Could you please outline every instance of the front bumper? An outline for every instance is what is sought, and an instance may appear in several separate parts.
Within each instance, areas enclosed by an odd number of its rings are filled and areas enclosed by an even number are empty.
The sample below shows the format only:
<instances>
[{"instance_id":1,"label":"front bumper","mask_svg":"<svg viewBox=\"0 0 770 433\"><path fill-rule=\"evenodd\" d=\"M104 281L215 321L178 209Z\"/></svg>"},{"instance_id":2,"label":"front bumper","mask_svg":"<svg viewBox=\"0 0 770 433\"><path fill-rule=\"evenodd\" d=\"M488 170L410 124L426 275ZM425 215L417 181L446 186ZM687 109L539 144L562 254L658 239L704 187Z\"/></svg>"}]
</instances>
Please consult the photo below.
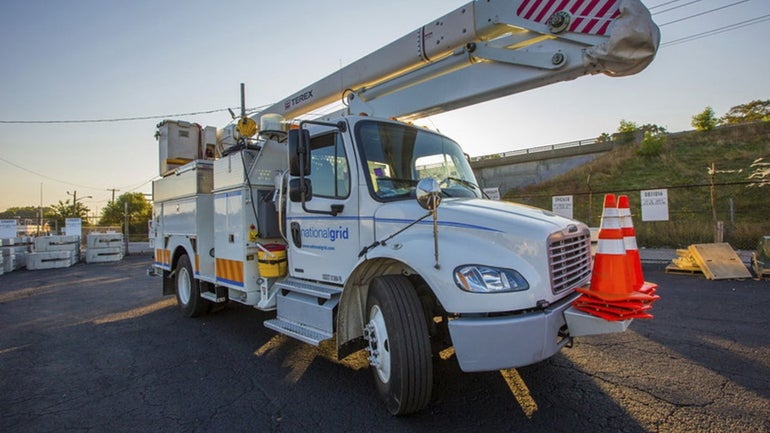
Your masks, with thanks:
<instances>
[{"instance_id":1,"label":"front bumper","mask_svg":"<svg viewBox=\"0 0 770 433\"><path fill-rule=\"evenodd\" d=\"M566 326L564 313L581 294L575 293L538 312L498 317L460 317L449 322L449 328L457 359L462 370L466 372L489 371L525 366L539 362L552 356L562 348L570 340L564 333L560 335L559 331Z\"/></svg>"}]
</instances>

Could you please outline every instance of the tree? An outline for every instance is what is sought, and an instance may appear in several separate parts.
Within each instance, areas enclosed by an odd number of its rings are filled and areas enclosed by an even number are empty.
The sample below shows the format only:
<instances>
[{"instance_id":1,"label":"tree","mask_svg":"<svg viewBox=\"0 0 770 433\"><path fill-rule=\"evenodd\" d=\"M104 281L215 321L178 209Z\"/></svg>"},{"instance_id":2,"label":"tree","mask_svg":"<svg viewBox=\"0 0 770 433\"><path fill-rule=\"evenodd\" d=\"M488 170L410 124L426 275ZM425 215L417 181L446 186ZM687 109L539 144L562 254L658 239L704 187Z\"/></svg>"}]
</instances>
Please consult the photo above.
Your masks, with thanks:
<instances>
[{"instance_id":1,"label":"tree","mask_svg":"<svg viewBox=\"0 0 770 433\"><path fill-rule=\"evenodd\" d=\"M634 142L636 138L637 133L639 130L639 126L634 122L622 119L617 130L617 132L613 137L616 142L623 144L628 144Z\"/></svg>"},{"instance_id":2,"label":"tree","mask_svg":"<svg viewBox=\"0 0 770 433\"><path fill-rule=\"evenodd\" d=\"M659 156L662 151L666 136L668 133L665 127L654 124L646 124L639 127L639 130L643 132L642 138L637 154L646 157L654 157Z\"/></svg>"},{"instance_id":3,"label":"tree","mask_svg":"<svg viewBox=\"0 0 770 433\"><path fill-rule=\"evenodd\" d=\"M116 200L110 203L102 209L102 214L98 224L103 225L120 225L123 231L125 231L124 223L125 221L125 216L124 212L126 204L128 205L129 231L132 234L147 234L147 223L152 217L152 206L147 200L142 193L134 192L120 195Z\"/></svg>"},{"instance_id":4,"label":"tree","mask_svg":"<svg viewBox=\"0 0 770 433\"><path fill-rule=\"evenodd\" d=\"M653 136L664 136L669 133L665 127L654 124L645 124L638 128L644 132L649 132Z\"/></svg>"},{"instance_id":5,"label":"tree","mask_svg":"<svg viewBox=\"0 0 770 433\"><path fill-rule=\"evenodd\" d=\"M721 119L725 124L735 124L759 121L770 121L770 100L755 100L750 102L732 107Z\"/></svg>"},{"instance_id":6,"label":"tree","mask_svg":"<svg viewBox=\"0 0 770 433\"><path fill-rule=\"evenodd\" d=\"M638 156L649 157L654 157L659 156L662 150L665 139L665 133L655 133L649 130L644 132L644 136L637 152Z\"/></svg>"},{"instance_id":7,"label":"tree","mask_svg":"<svg viewBox=\"0 0 770 433\"><path fill-rule=\"evenodd\" d=\"M604 143L612 141L612 139L611 135L605 132L606 133L603 133L595 140L599 143Z\"/></svg>"},{"instance_id":8,"label":"tree","mask_svg":"<svg viewBox=\"0 0 770 433\"><path fill-rule=\"evenodd\" d=\"M622 134L625 133L633 133L639 130L639 127L635 122L622 119L617 130L617 132Z\"/></svg>"},{"instance_id":9,"label":"tree","mask_svg":"<svg viewBox=\"0 0 770 433\"><path fill-rule=\"evenodd\" d=\"M14 219L18 218L23 219L32 219L36 221L39 217L39 207L35 206L26 206L22 207L11 207L0 213L0 219ZM48 207L44 207L43 210L44 213L48 213L51 209Z\"/></svg>"},{"instance_id":10,"label":"tree","mask_svg":"<svg viewBox=\"0 0 770 433\"><path fill-rule=\"evenodd\" d=\"M709 131L715 128L719 124L719 120L716 116L711 106L707 106L704 111L692 117L691 125L698 131Z\"/></svg>"},{"instance_id":11,"label":"tree","mask_svg":"<svg viewBox=\"0 0 770 433\"><path fill-rule=\"evenodd\" d=\"M60 199L57 204L50 206L49 211L45 216L47 218L54 221L55 227L64 227L66 218L82 218L84 226L88 224L87 216L90 211L91 210L79 201L73 206L69 199L62 202Z\"/></svg>"}]
</instances>

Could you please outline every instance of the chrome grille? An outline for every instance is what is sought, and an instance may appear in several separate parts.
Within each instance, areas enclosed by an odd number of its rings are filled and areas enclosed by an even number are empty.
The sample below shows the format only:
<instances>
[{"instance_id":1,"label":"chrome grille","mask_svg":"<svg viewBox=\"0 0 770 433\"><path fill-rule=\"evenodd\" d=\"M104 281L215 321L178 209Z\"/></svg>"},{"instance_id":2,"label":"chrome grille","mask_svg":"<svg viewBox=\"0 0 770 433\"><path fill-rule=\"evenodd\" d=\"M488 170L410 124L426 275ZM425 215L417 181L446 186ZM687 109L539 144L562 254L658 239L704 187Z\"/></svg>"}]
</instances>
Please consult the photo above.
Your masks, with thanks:
<instances>
[{"instance_id":1,"label":"chrome grille","mask_svg":"<svg viewBox=\"0 0 770 433\"><path fill-rule=\"evenodd\" d=\"M591 270L591 254L590 233L586 230L572 235L565 235L561 232L552 234L549 239L549 263L552 292L556 294L587 284Z\"/></svg>"}]
</instances>

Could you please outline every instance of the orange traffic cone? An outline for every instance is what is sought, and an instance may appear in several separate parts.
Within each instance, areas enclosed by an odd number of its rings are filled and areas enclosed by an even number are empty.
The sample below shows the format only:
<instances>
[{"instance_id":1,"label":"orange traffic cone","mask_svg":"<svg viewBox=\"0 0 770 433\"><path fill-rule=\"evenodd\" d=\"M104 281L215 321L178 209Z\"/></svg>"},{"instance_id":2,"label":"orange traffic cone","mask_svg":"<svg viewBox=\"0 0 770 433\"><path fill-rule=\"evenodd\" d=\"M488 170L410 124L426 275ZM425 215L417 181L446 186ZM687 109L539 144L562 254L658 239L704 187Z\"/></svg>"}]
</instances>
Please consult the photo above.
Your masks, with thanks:
<instances>
[{"instance_id":1,"label":"orange traffic cone","mask_svg":"<svg viewBox=\"0 0 770 433\"><path fill-rule=\"evenodd\" d=\"M610 321L619 321L637 318L648 319L654 317L648 312L652 307L651 303L661 297L654 294L657 285L644 282L641 272L641 262L636 244L627 196L621 196L617 204L613 194L606 194L599 234L599 240L593 268L590 288L575 289L583 295L572 303L574 308L602 319Z\"/></svg>"},{"instance_id":2,"label":"orange traffic cone","mask_svg":"<svg viewBox=\"0 0 770 433\"><path fill-rule=\"evenodd\" d=\"M614 194L606 194L604 202L604 208L599 230L597 250L594 260L590 289L576 289L582 293L606 301L621 301L626 300L651 301L655 299L653 296L635 291L629 277L627 266L625 246Z\"/></svg>"},{"instance_id":3,"label":"orange traffic cone","mask_svg":"<svg viewBox=\"0 0 770 433\"><path fill-rule=\"evenodd\" d=\"M641 260L638 248L630 209L628 196L622 195L618 197L617 206L626 254L627 269L633 290L652 295L657 290L657 284L644 282L644 279L641 264Z\"/></svg>"}]
</instances>

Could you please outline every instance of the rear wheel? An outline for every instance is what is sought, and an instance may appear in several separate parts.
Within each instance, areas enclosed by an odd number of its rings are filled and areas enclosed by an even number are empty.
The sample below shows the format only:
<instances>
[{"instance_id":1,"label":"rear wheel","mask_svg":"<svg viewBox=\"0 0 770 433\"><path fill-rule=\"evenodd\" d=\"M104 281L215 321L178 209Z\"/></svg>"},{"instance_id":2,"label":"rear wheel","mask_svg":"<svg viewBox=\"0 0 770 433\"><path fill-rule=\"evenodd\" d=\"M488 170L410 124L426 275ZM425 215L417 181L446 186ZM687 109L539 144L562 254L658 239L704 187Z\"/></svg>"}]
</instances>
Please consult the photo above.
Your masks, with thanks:
<instances>
[{"instance_id":1,"label":"rear wheel","mask_svg":"<svg viewBox=\"0 0 770 433\"><path fill-rule=\"evenodd\" d=\"M194 278L191 263L188 256L185 254L178 258L175 279L176 296L178 304L183 314L188 317L195 317L199 316L207 311L211 302L200 297L200 285L198 280Z\"/></svg>"},{"instance_id":2,"label":"rear wheel","mask_svg":"<svg viewBox=\"0 0 770 433\"><path fill-rule=\"evenodd\" d=\"M422 306L411 282L405 277L398 275L390 275L375 278L371 284L367 301L367 322L364 332L369 358L377 388L385 402L388 410L395 415L403 415L421 410L429 403L432 389L432 366L430 341Z\"/></svg>"}]
</instances>

